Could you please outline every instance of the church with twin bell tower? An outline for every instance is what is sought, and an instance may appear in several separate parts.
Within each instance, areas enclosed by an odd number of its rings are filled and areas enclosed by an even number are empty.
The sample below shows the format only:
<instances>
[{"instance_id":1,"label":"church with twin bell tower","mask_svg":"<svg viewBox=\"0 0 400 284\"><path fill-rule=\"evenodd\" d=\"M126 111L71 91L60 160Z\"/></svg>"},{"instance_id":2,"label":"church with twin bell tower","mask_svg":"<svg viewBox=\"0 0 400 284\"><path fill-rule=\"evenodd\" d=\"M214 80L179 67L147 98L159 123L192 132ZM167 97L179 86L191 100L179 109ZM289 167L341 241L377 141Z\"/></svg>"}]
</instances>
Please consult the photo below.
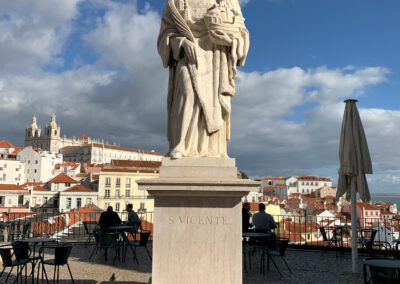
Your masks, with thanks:
<instances>
[{"instance_id":1,"label":"church with twin bell tower","mask_svg":"<svg viewBox=\"0 0 400 284\"><path fill-rule=\"evenodd\" d=\"M46 125L44 133L42 133L41 128L37 124L37 120L35 114L32 119L32 123L26 128L25 141L25 147L30 146L44 150L55 152L59 152L59 148L60 149L67 146L78 146L86 144L93 143L97 142L84 135L78 138L75 137L71 138L67 138L65 135L61 137L60 125L57 124L56 119L56 115L53 113L51 116L50 122Z\"/></svg>"}]
</instances>

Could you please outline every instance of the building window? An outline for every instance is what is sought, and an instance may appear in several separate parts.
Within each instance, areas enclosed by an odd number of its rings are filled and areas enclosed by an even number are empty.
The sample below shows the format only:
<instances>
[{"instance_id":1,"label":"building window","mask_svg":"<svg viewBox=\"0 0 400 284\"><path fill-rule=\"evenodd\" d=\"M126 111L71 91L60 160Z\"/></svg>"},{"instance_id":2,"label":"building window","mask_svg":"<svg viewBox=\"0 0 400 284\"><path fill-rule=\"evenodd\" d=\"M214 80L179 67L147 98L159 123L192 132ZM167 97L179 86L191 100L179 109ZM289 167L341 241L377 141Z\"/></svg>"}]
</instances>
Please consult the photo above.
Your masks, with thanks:
<instances>
[{"instance_id":1,"label":"building window","mask_svg":"<svg viewBox=\"0 0 400 284\"><path fill-rule=\"evenodd\" d=\"M302 182L301 185L304 185L304 182Z\"/></svg>"},{"instance_id":2,"label":"building window","mask_svg":"<svg viewBox=\"0 0 400 284\"><path fill-rule=\"evenodd\" d=\"M304 193L304 189L302 189L302 193Z\"/></svg>"},{"instance_id":3,"label":"building window","mask_svg":"<svg viewBox=\"0 0 400 284\"><path fill-rule=\"evenodd\" d=\"M81 198L77 198L77 209L80 209L81 208L81 204L82 204Z\"/></svg>"},{"instance_id":4,"label":"building window","mask_svg":"<svg viewBox=\"0 0 400 284\"><path fill-rule=\"evenodd\" d=\"M6 179L6 175L7 174L3 173L3 181L7 180Z\"/></svg>"},{"instance_id":5,"label":"building window","mask_svg":"<svg viewBox=\"0 0 400 284\"><path fill-rule=\"evenodd\" d=\"M131 185L131 178L126 178L126 186L128 189Z\"/></svg>"},{"instance_id":6,"label":"building window","mask_svg":"<svg viewBox=\"0 0 400 284\"><path fill-rule=\"evenodd\" d=\"M116 187L120 187L120 178L116 178Z\"/></svg>"},{"instance_id":7,"label":"building window","mask_svg":"<svg viewBox=\"0 0 400 284\"><path fill-rule=\"evenodd\" d=\"M66 207L67 209L71 209L71 205L72 201L71 198L67 198Z\"/></svg>"},{"instance_id":8,"label":"building window","mask_svg":"<svg viewBox=\"0 0 400 284\"><path fill-rule=\"evenodd\" d=\"M378 212L376 210L375 215L376 216L378 216Z\"/></svg>"},{"instance_id":9,"label":"building window","mask_svg":"<svg viewBox=\"0 0 400 284\"><path fill-rule=\"evenodd\" d=\"M38 164L38 160L35 160L35 164Z\"/></svg>"},{"instance_id":10,"label":"building window","mask_svg":"<svg viewBox=\"0 0 400 284\"><path fill-rule=\"evenodd\" d=\"M108 176L106 179L106 186L110 186L111 184L111 180Z\"/></svg>"},{"instance_id":11,"label":"building window","mask_svg":"<svg viewBox=\"0 0 400 284\"><path fill-rule=\"evenodd\" d=\"M119 198L120 196L120 191L118 188L116 191L116 197Z\"/></svg>"},{"instance_id":12,"label":"building window","mask_svg":"<svg viewBox=\"0 0 400 284\"><path fill-rule=\"evenodd\" d=\"M70 183L66 183L65 185L66 187L70 187L72 185Z\"/></svg>"},{"instance_id":13,"label":"building window","mask_svg":"<svg viewBox=\"0 0 400 284\"><path fill-rule=\"evenodd\" d=\"M92 199L90 198L86 198L86 205L90 205L92 203Z\"/></svg>"},{"instance_id":14,"label":"building window","mask_svg":"<svg viewBox=\"0 0 400 284\"><path fill-rule=\"evenodd\" d=\"M30 164L30 160L28 160L28 164Z\"/></svg>"},{"instance_id":15,"label":"building window","mask_svg":"<svg viewBox=\"0 0 400 284\"><path fill-rule=\"evenodd\" d=\"M37 169L36 170L35 168L34 173L37 173Z\"/></svg>"},{"instance_id":16,"label":"building window","mask_svg":"<svg viewBox=\"0 0 400 284\"><path fill-rule=\"evenodd\" d=\"M48 201L48 197L44 197L43 200L45 201L42 203L46 205Z\"/></svg>"},{"instance_id":17,"label":"building window","mask_svg":"<svg viewBox=\"0 0 400 284\"><path fill-rule=\"evenodd\" d=\"M105 191L105 197L108 198L110 197L110 191L111 190L107 189Z\"/></svg>"},{"instance_id":18,"label":"building window","mask_svg":"<svg viewBox=\"0 0 400 284\"><path fill-rule=\"evenodd\" d=\"M315 185L318 186L318 182L315 182Z\"/></svg>"},{"instance_id":19,"label":"building window","mask_svg":"<svg viewBox=\"0 0 400 284\"><path fill-rule=\"evenodd\" d=\"M309 182L306 182L307 187L309 184Z\"/></svg>"},{"instance_id":20,"label":"building window","mask_svg":"<svg viewBox=\"0 0 400 284\"><path fill-rule=\"evenodd\" d=\"M130 197L130 190L126 190L126 197Z\"/></svg>"},{"instance_id":21,"label":"building window","mask_svg":"<svg viewBox=\"0 0 400 284\"><path fill-rule=\"evenodd\" d=\"M313 182L311 182L310 184L312 187L313 183Z\"/></svg>"},{"instance_id":22,"label":"building window","mask_svg":"<svg viewBox=\"0 0 400 284\"><path fill-rule=\"evenodd\" d=\"M119 212L120 208L120 203L116 203L115 206L115 211L118 212Z\"/></svg>"},{"instance_id":23,"label":"building window","mask_svg":"<svg viewBox=\"0 0 400 284\"><path fill-rule=\"evenodd\" d=\"M367 212L366 210L365 215L368 216L368 211Z\"/></svg>"}]
</instances>

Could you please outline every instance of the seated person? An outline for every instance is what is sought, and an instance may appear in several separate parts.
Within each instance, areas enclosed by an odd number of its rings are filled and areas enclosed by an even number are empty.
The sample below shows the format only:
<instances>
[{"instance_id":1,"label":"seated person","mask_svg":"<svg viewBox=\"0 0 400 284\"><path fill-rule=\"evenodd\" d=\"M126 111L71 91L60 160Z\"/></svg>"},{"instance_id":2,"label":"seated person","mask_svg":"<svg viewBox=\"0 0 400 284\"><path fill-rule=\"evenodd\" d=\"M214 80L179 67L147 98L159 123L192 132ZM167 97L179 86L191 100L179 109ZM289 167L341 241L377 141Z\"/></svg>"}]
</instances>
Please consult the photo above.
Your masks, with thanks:
<instances>
[{"instance_id":1,"label":"seated person","mask_svg":"<svg viewBox=\"0 0 400 284\"><path fill-rule=\"evenodd\" d=\"M266 208L264 203L259 203L259 212L255 213L253 217L253 222L256 230L260 232L270 233L272 228L273 229L277 228L277 226L272 216L269 214L265 212L265 207Z\"/></svg>"},{"instance_id":2,"label":"seated person","mask_svg":"<svg viewBox=\"0 0 400 284\"><path fill-rule=\"evenodd\" d=\"M121 220L119 216L116 212L113 211L113 207L112 206L108 206L107 210L101 214L99 221L100 228L103 229L108 229L109 227L116 226L121 224Z\"/></svg>"},{"instance_id":3,"label":"seated person","mask_svg":"<svg viewBox=\"0 0 400 284\"><path fill-rule=\"evenodd\" d=\"M128 218L125 223L127 225L135 227L133 231L137 232L141 225L141 220L138 215L133 209L133 205L132 204L128 204L126 208L126 209L128 213Z\"/></svg>"},{"instance_id":4,"label":"seated person","mask_svg":"<svg viewBox=\"0 0 400 284\"><path fill-rule=\"evenodd\" d=\"M242 213L242 233L248 232L251 227L254 227L250 224L250 220L251 214L249 213L250 209L250 204L246 202L246 203L243 204Z\"/></svg>"},{"instance_id":5,"label":"seated person","mask_svg":"<svg viewBox=\"0 0 400 284\"><path fill-rule=\"evenodd\" d=\"M264 203L259 203L259 212L255 213L253 217L253 221L255 228L256 231L269 234L270 235L268 238L267 242L267 246L271 249L275 249L276 247L276 235L270 230L277 228L277 225L271 215L265 212L266 207Z\"/></svg>"}]
</instances>

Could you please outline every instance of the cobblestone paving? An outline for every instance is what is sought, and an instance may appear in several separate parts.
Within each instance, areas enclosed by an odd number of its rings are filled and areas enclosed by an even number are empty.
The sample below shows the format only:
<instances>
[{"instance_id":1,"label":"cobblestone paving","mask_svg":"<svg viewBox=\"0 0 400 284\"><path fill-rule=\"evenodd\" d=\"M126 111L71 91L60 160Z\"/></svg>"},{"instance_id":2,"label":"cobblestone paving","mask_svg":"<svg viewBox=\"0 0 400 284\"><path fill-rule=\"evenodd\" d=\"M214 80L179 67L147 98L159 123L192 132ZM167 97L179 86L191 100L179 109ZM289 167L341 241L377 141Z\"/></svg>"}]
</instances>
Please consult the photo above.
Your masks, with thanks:
<instances>
[{"instance_id":1,"label":"cobblestone paving","mask_svg":"<svg viewBox=\"0 0 400 284\"><path fill-rule=\"evenodd\" d=\"M343 254L339 253L337 258L334 252L325 253L321 255L321 251L288 249L286 258L293 272L291 274L279 257L275 257L278 266L283 274L282 279L271 263L270 271L266 271L265 275L260 275L260 255L256 254L252 256L252 266L251 271L243 274L243 283L294 283L298 284L305 283L321 283L325 284L334 283L362 283L362 274L352 276L351 269L351 255L348 253ZM76 283L81 283L94 284L98 283L139 284L148 284L151 276L151 263L144 249L139 247L137 252L140 263L138 266L133 260L132 255L128 250L126 263L116 260L115 266L112 264L114 256L114 249L109 252L108 262L104 258L104 251L99 251L93 260L89 260L89 256L94 246L75 245L71 254L69 263ZM60 283L71 283L69 275L66 267L61 267L60 272ZM51 281L53 276L53 271L52 267L46 267L49 278ZM113 273L116 279L111 283L110 279ZM0 279L0 283L5 283L5 275ZM14 278L10 277L9 283L13 282ZM30 278L27 283L31 283Z\"/></svg>"},{"instance_id":2,"label":"cobblestone paving","mask_svg":"<svg viewBox=\"0 0 400 284\"><path fill-rule=\"evenodd\" d=\"M351 272L351 253L338 253L337 258L335 252L329 252L321 254L321 251L293 249L288 249L285 257L292 271L292 273L287 269L280 257L273 257L282 273L282 279L271 262L270 265L270 271L265 271L265 275L260 274L260 254L256 254L252 256L252 266L251 270L244 274L244 279L243 283L294 283L298 284L303 283L322 283L326 284L335 283L340 283L357 284L362 283L362 273L354 275ZM359 271L361 271L361 261L359 261Z\"/></svg>"}]
</instances>

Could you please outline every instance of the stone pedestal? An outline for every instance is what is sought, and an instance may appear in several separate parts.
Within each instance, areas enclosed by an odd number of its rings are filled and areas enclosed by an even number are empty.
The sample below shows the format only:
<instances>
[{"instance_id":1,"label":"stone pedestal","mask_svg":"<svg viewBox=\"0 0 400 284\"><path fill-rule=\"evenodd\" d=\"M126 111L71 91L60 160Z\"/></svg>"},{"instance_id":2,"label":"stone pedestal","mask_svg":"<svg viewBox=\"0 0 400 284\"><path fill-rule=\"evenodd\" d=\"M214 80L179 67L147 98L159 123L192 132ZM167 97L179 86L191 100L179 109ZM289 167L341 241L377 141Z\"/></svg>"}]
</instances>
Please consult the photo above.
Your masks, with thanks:
<instances>
[{"instance_id":1,"label":"stone pedestal","mask_svg":"<svg viewBox=\"0 0 400 284\"><path fill-rule=\"evenodd\" d=\"M206 158L185 158L174 160L164 157L160 171L160 178L154 179L138 180L139 190L147 190L155 199L152 282L153 284L222 283L242 283L241 205L241 198L249 192L258 189L259 183L253 181L238 179L234 159Z\"/></svg>"}]
</instances>

